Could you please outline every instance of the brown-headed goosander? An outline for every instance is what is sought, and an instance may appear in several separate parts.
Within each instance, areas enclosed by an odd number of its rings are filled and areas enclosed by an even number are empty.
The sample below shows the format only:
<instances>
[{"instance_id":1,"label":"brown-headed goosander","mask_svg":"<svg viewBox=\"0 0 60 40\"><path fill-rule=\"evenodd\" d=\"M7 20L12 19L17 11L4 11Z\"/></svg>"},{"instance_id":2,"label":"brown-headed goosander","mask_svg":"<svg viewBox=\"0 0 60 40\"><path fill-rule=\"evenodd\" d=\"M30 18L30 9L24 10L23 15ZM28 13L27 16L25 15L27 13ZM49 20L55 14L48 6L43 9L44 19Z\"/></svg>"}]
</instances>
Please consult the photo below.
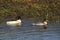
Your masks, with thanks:
<instances>
[{"instance_id":1,"label":"brown-headed goosander","mask_svg":"<svg viewBox=\"0 0 60 40\"><path fill-rule=\"evenodd\" d=\"M44 26L44 29L48 28L46 26L48 21L47 18L44 18L42 22L34 23L31 24L33 25Z\"/></svg>"}]
</instances>

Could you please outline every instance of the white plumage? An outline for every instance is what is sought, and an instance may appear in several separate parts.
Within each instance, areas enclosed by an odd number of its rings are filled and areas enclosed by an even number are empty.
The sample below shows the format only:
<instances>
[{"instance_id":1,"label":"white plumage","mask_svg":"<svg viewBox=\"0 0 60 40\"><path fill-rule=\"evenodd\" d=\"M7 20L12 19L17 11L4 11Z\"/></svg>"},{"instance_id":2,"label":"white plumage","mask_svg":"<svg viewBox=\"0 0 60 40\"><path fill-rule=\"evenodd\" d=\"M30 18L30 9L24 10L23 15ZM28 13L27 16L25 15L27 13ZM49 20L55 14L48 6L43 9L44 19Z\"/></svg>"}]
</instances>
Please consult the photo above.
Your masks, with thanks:
<instances>
[{"instance_id":1,"label":"white plumage","mask_svg":"<svg viewBox=\"0 0 60 40\"><path fill-rule=\"evenodd\" d=\"M32 23L32 25L41 25L39 26L47 25L47 22L42 22L44 23Z\"/></svg>"},{"instance_id":2,"label":"white plumage","mask_svg":"<svg viewBox=\"0 0 60 40\"><path fill-rule=\"evenodd\" d=\"M6 24L10 26L20 26L21 24L21 20L19 19L20 20L12 21L7 21Z\"/></svg>"},{"instance_id":3,"label":"white plumage","mask_svg":"<svg viewBox=\"0 0 60 40\"><path fill-rule=\"evenodd\" d=\"M42 22L34 23L31 24L34 25L39 25L40 26L47 25L48 20L45 18L44 18Z\"/></svg>"}]
</instances>

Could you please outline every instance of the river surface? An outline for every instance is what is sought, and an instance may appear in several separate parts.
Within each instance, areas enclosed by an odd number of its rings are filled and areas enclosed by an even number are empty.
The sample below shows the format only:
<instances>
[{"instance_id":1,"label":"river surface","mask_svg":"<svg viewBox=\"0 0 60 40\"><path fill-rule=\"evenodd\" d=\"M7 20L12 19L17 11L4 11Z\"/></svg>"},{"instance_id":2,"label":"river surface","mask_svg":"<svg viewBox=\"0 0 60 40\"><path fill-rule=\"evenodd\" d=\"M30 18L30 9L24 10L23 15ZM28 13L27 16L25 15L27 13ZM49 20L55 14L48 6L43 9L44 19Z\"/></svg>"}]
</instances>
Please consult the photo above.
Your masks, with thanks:
<instances>
[{"instance_id":1,"label":"river surface","mask_svg":"<svg viewBox=\"0 0 60 40\"><path fill-rule=\"evenodd\" d=\"M11 27L13 26L7 26L6 24L0 25L0 40L60 40L60 23L56 23L50 22L52 23L48 22L48 24L47 29L43 29L43 26L35 26L37 25L33 26L32 23L41 21L37 19L38 20L32 19L33 20L29 19L23 19L22 21L22 25L20 26Z\"/></svg>"}]
</instances>

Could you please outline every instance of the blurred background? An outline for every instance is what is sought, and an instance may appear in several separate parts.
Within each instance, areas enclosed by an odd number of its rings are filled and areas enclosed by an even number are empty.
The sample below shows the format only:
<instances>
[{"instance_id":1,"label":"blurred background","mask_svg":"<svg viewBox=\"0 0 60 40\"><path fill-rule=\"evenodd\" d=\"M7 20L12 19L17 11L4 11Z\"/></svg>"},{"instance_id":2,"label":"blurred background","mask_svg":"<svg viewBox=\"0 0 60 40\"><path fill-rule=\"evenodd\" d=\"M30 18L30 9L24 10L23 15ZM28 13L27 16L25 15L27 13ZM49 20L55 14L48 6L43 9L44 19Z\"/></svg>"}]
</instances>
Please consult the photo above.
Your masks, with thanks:
<instances>
[{"instance_id":1,"label":"blurred background","mask_svg":"<svg viewBox=\"0 0 60 40\"><path fill-rule=\"evenodd\" d=\"M60 22L60 0L0 0L0 23L1 23L8 20L16 20L19 15L22 19L27 18L37 18L41 19L45 17L47 17L48 18L50 22Z\"/></svg>"}]
</instances>

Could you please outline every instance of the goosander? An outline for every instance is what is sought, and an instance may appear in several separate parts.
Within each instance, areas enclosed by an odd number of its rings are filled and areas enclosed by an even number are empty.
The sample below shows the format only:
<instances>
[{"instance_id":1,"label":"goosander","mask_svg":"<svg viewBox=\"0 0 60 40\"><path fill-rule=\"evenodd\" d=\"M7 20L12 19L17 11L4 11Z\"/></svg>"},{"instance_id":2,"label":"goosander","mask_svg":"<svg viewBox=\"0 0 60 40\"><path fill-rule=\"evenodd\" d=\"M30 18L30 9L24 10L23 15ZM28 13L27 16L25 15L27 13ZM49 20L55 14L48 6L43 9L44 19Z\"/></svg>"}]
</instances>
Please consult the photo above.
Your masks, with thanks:
<instances>
[{"instance_id":1,"label":"goosander","mask_svg":"<svg viewBox=\"0 0 60 40\"><path fill-rule=\"evenodd\" d=\"M31 24L33 25L37 25L42 26L47 25L47 21L49 21L45 18L44 20L43 18L43 22L33 23Z\"/></svg>"},{"instance_id":2,"label":"goosander","mask_svg":"<svg viewBox=\"0 0 60 40\"><path fill-rule=\"evenodd\" d=\"M20 26L21 24L21 20L19 19L20 20L12 21L7 21L6 24L10 26Z\"/></svg>"},{"instance_id":3,"label":"goosander","mask_svg":"<svg viewBox=\"0 0 60 40\"><path fill-rule=\"evenodd\" d=\"M45 30L46 28L47 30L47 24L48 20L46 18L42 20L44 21L42 22L36 23L32 23L32 25L34 25L43 26Z\"/></svg>"},{"instance_id":4,"label":"goosander","mask_svg":"<svg viewBox=\"0 0 60 40\"><path fill-rule=\"evenodd\" d=\"M39 26L47 25L47 22L40 22L38 23L32 23L32 25L41 25Z\"/></svg>"}]
</instances>

